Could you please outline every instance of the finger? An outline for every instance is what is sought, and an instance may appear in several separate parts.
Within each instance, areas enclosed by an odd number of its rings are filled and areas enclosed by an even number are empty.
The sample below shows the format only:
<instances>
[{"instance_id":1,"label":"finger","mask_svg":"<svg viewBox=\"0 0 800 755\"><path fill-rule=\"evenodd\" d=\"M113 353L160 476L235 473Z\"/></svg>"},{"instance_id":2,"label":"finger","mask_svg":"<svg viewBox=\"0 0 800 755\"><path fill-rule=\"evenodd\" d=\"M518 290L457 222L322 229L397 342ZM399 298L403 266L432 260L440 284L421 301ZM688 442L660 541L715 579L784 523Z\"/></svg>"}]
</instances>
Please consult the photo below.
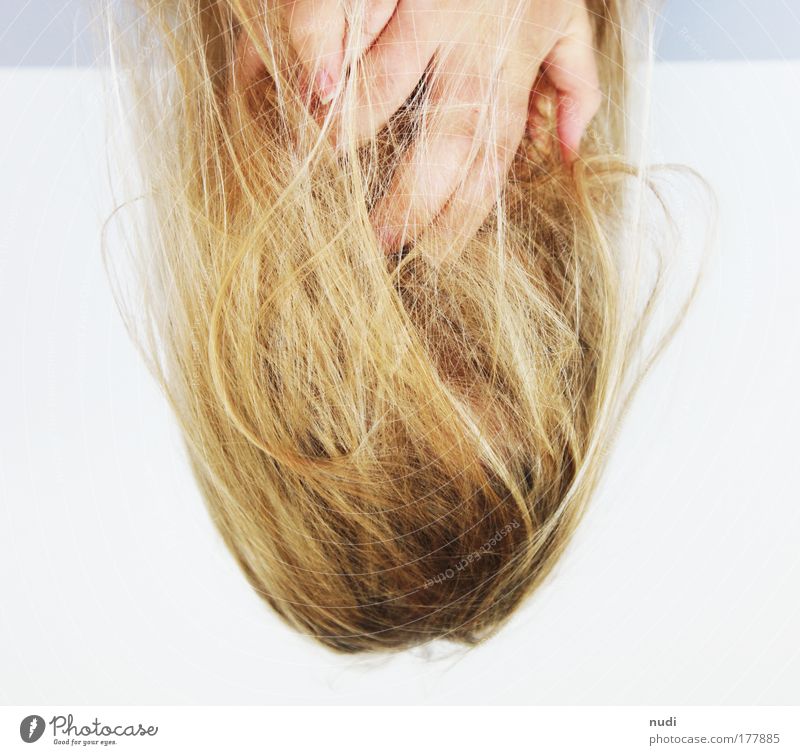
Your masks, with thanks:
<instances>
[{"instance_id":1,"label":"finger","mask_svg":"<svg viewBox=\"0 0 800 755\"><path fill-rule=\"evenodd\" d=\"M583 136L587 126L598 110L602 101L591 26L586 8L582 3L566 33L556 44L545 59L545 73L557 90L557 133L565 161L570 162L576 157Z\"/></svg>"},{"instance_id":2,"label":"finger","mask_svg":"<svg viewBox=\"0 0 800 755\"><path fill-rule=\"evenodd\" d=\"M384 249L388 254L415 240L446 203L455 187L462 180L474 140L474 135L467 120L446 119L438 133L433 133L422 143L420 138L398 166L389 189L373 211L372 221Z\"/></svg>"},{"instance_id":3,"label":"finger","mask_svg":"<svg viewBox=\"0 0 800 755\"><path fill-rule=\"evenodd\" d=\"M288 33L290 43L301 66L304 87L309 87L321 104L326 104L332 100L342 75L346 24L344 8L340 0L296 0L286 4L283 17Z\"/></svg>"},{"instance_id":4,"label":"finger","mask_svg":"<svg viewBox=\"0 0 800 755\"><path fill-rule=\"evenodd\" d=\"M480 61L472 61L470 69L463 70L463 63L452 55L438 69L433 79L429 98L423 118L426 124L417 135L412 146L403 156L394 173L390 186L373 211L373 222L386 251L391 252L414 240L428 225L446 203L455 188L463 179L476 151L475 145L481 121L487 114L488 89Z\"/></svg>"},{"instance_id":5,"label":"finger","mask_svg":"<svg viewBox=\"0 0 800 755\"><path fill-rule=\"evenodd\" d=\"M411 170L402 174L385 198L389 223L383 226L382 239L389 242L385 250L392 251L417 238L433 224L455 242L453 231L468 238L479 228L494 204L525 131L529 95L535 73L535 66L525 66L503 74L488 104L481 108L473 106L464 109L464 101L454 111L454 116L447 120L434 138L431 151L415 155ZM426 162L431 155L443 155L430 171ZM402 234L399 238L395 229L399 226ZM482 102L487 98L477 90Z\"/></svg>"},{"instance_id":6,"label":"finger","mask_svg":"<svg viewBox=\"0 0 800 755\"><path fill-rule=\"evenodd\" d=\"M437 240L429 249L431 256L430 261L437 266L448 260L455 260L467 243L476 235L496 204L500 193L507 180L508 171L513 159L505 150L499 150L494 146L487 146L480 151L462 183L457 187L447 205L425 235ZM520 139L524 130L524 122L520 129Z\"/></svg>"},{"instance_id":7,"label":"finger","mask_svg":"<svg viewBox=\"0 0 800 755\"><path fill-rule=\"evenodd\" d=\"M363 65L356 92L356 100L351 114L352 120L348 125L357 140L370 137L377 133L408 98L422 78L441 40L441 29L437 29L437 22L441 17L441 11L420 0L404 0L397 7L389 23L363 58Z\"/></svg>"},{"instance_id":8,"label":"finger","mask_svg":"<svg viewBox=\"0 0 800 755\"><path fill-rule=\"evenodd\" d=\"M247 86L262 77L266 70L264 63L256 47L253 43L248 33L242 29L236 44L236 58L238 65L235 71L236 78L241 81Z\"/></svg>"},{"instance_id":9,"label":"finger","mask_svg":"<svg viewBox=\"0 0 800 755\"><path fill-rule=\"evenodd\" d=\"M503 94L507 104L500 112L497 132L481 149L468 172L431 228L429 232L439 240L436 248L438 255L431 261L435 264L441 264L445 257L456 258L465 244L475 236L497 202L508 179L508 173L526 130L529 97L535 74L531 73L522 83L507 83Z\"/></svg>"},{"instance_id":10,"label":"finger","mask_svg":"<svg viewBox=\"0 0 800 755\"><path fill-rule=\"evenodd\" d=\"M379 37L392 18L398 6L398 0L367 0L363 2L356 2L354 12L348 15L348 27L351 31L348 41L346 58L352 61L356 61L367 52Z\"/></svg>"}]
</instances>

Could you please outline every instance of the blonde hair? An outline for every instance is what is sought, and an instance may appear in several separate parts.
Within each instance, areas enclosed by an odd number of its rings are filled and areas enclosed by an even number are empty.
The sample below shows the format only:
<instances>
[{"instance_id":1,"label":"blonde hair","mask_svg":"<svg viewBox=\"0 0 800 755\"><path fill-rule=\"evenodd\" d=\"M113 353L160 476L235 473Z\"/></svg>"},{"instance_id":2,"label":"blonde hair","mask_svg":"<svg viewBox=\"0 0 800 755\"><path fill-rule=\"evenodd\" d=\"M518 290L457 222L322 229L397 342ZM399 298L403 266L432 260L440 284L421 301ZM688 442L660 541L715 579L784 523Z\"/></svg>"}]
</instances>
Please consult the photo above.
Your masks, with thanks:
<instances>
[{"instance_id":1,"label":"blonde hair","mask_svg":"<svg viewBox=\"0 0 800 755\"><path fill-rule=\"evenodd\" d=\"M238 0L143 0L145 18L135 19L136 44L116 47L118 72L131 71L140 139L136 144L146 188L134 244L142 296L123 305L132 328L180 421L192 466L215 524L253 587L292 626L338 651L396 650L441 637L470 645L488 637L543 580L564 550L599 479L611 438L646 360L636 357L658 286L658 269L643 298L635 293L642 254L658 246L650 236L628 255L637 222L637 194L647 181L624 161L626 30L634 5L613 0L590 1L604 101L574 166L563 165L557 149L537 149L526 138L489 218L457 253L442 255L444 240L432 234L396 255L382 252L368 215L406 144L425 137L424 86L373 140L356 144L343 118L336 151L327 137L334 125L313 119L298 87L285 42L268 16L248 17ZM236 73L236 49L245 27L266 59L265 77L244 84ZM340 93L345 113L359 68L354 60Z\"/></svg>"}]
</instances>

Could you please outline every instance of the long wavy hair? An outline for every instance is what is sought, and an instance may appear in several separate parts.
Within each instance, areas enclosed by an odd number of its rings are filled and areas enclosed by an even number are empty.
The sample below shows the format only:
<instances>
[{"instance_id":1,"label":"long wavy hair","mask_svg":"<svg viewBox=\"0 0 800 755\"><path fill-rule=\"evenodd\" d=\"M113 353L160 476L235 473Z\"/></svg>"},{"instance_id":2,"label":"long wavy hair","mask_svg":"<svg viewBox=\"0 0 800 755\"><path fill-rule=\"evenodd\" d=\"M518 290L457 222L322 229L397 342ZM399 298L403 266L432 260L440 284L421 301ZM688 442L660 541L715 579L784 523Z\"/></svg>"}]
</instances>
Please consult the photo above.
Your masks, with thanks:
<instances>
[{"instance_id":1,"label":"long wavy hair","mask_svg":"<svg viewBox=\"0 0 800 755\"><path fill-rule=\"evenodd\" d=\"M661 283L663 237L642 230L643 209L661 206L647 173L632 162L623 136L628 118L629 41L640 6L623 0L589 0L604 104L590 126L577 161L566 165L551 141L525 139L482 227L455 250L435 232L393 254L385 254L370 222L370 211L381 196L405 147L427 136L425 81L376 137L358 141L344 118L322 121L310 111L282 30L268 12L254 13L238 0L141 0L132 15L116 17L112 51L137 165L141 190L129 235L137 279L132 290L115 278L123 313L180 422L190 461L214 523L252 586L289 624L339 652L394 650L442 638L473 645L490 635L546 577L566 546L597 483L622 411L648 364L680 319L677 315L644 354L641 346ZM263 76L246 81L237 71L238 50L245 31L254 40L267 66ZM350 59L338 97L346 117L361 69Z\"/></svg>"}]
</instances>

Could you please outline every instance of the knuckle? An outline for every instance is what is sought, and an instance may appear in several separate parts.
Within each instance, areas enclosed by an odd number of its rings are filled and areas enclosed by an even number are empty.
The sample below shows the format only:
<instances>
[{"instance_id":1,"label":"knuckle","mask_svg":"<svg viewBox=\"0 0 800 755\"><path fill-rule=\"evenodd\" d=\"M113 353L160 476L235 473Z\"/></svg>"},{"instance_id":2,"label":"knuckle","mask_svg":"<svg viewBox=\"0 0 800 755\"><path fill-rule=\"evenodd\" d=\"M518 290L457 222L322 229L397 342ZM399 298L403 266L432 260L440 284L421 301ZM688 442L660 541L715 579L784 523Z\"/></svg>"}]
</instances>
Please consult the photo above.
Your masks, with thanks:
<instances>
[{"instance_id":1,"label":"knuckle","mask_svg":"<svg viewBox=\"0 0 800 755\"><path fill-rule=\"evenodd\" d=\"M476 136L481 116L481 108L474 106L462 106L457 112L453 113L453 117L448 119L444 128L445 132L452 142L459 144L466 143L471 145Z\"/></svg>"},{"instance_id":2,"label":"knuckle","mask_svg":"<svg viewBox=\"0 0 800 755\"><path fill-rule=\"evenodd\" d=\"M485 109L482 105L476 102L459 100L441 101L429 110L431 129L454 141L459 142L466 140L471 143L476 137Z\"/></svg>"}]
</instances>

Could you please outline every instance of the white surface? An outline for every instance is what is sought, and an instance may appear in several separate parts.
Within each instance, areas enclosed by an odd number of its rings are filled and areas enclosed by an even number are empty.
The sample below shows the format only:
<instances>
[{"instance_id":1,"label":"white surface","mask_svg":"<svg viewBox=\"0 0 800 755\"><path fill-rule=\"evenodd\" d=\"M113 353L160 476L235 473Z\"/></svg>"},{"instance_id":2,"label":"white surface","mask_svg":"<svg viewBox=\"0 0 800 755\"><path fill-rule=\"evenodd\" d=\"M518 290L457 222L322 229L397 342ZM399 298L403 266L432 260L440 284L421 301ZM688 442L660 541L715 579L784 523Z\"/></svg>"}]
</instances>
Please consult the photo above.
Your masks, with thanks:
<instances>
[{"instance_id":1,"label":"white surface","mask_svg":"<svg viewBox=\"0 0 800 755\"><path fill-rule=\"evenodd\" d=\"M104 202L102 108L96 72L68 70L0 72L0 161L0 325L3 343L0 497L0 704L189 704L299 702L536 703L561 704L800 704L800 497L797 478L799 406L800 163L794 141L800 130L800 64L663 64L656 69L654 108L663 158L691 163L711 180L721 200L721 241L707 283L685 327L643 388L620 438L605 484L557 573L500 635L478 650L431 662L414 653L369 663L332 655L284 628L247 586L210 524L186 466L170 416L121 327L101 265L98 228Z\"/></svg>"}]
</instances>

